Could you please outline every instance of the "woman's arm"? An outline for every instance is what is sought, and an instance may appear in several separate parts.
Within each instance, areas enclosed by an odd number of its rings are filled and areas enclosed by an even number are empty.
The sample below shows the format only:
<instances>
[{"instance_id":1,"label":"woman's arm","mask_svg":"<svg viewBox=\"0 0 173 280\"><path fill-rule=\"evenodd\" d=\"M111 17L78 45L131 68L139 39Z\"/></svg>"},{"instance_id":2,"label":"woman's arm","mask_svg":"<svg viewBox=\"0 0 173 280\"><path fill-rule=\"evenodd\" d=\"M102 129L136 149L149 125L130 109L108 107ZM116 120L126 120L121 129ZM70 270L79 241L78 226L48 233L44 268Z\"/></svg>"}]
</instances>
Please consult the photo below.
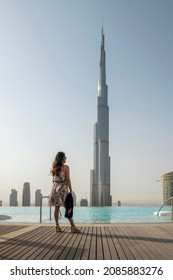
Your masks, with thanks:
<instances>
[{"instance_id":1,"label":"woman's arm","mask_svg":"<svg viewBox=\"0 0 173 280\"><path fill-rule=\"evenodd\" d=\"M70 190L71 193L72 191L72 189L70 177L70 170L68 165L66 165L65 168L65 173L66 181Z\"/></svg>"}]
</instances>

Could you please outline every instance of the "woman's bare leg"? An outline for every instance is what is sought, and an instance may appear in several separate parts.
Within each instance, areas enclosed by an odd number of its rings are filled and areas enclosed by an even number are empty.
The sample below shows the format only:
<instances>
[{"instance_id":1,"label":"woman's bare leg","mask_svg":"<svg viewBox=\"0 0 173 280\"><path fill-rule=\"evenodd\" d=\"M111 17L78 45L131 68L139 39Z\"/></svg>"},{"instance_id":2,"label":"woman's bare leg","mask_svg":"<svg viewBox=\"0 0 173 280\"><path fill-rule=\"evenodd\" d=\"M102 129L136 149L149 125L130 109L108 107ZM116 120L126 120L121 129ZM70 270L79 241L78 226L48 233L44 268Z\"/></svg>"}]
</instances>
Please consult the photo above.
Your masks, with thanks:
<instances>
[{"instance_id":1,"label":"woman's bare leg","mask_svg":"<svg viewBox=\"0 0 173 280\"><path fill-rule=\"evenodd\" d=\"M71 227L76 227L74 223L73 218L68 218L68 219L70 223Z\"/></svg>"},{"instance_id":2,"label":"woman's bare leg","mask_svg":"<svg viewBox=\"0 0 173 280\"><path fill-rule=\"evenodd\" d=\"M81 230L77 229L74 223L73 218L68 218L69 221L71 225L71 232L75 233L79 233L80 231Z\"/></svg>"},{"instance_id":3,"label":"woman's bare leg","mask_svg":"<svg viewBox=\"0 0 173 280\"><path fill-rule=\"evenodd\" d=\"M55 206L54 215L56 226L59 227L59 221L58 223L59 213L59 209L60 207L59 206Z\"/></svg>"}]
</instances>

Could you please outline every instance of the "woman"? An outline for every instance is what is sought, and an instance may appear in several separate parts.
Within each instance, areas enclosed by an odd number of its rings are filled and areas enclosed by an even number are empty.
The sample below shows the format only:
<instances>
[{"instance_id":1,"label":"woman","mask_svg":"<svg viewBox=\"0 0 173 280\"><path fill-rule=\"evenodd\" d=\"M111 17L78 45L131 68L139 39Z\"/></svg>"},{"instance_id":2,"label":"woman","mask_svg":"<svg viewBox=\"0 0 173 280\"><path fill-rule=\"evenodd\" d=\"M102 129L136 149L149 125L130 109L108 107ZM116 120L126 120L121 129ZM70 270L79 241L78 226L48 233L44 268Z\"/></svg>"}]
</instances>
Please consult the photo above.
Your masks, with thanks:
<instances>
[{"instance_id":1,"label":"woman","mask_svg":"<svg viewBox=\"0 0 173 280\"><path fill-rule=\"evenodd\" d=\"M64 152L58 152L52 165L51 174L53 178L53 186L51 192L49 201L51 205L55 206L54 214L56 225L56 232L59 232L63 230L60 228L58 220L59 216L59 209L61 205L66 206L65 204L66 198L69 192L72 193L72 189L70 177L70 173L69 166L65 165L66 161L66 157ZM68 219L71 225L71 232L75 233L79 233L81 231L80 230L76 228L75 223L74 225L73 217L68 217Z\"/></svg>"}]
</instances>

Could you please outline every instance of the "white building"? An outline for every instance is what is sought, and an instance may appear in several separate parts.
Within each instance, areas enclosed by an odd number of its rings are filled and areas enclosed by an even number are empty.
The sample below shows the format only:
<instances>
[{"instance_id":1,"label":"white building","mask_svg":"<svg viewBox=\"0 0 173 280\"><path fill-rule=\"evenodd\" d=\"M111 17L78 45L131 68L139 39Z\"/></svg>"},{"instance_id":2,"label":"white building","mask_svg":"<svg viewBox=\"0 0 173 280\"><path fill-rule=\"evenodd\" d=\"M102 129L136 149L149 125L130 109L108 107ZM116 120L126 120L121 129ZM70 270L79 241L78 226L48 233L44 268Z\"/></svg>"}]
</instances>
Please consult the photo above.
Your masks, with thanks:
<instances>
[{"instance_id":1,"label":"white building","mask_svg":"<svg viewBox=\"0 0 173 280\"><path fill-rule=\"evenodd\" d=\"M162 203L163 203L168 199L173 196L173 172L170 172L165 174L160 177L161 178L162 190ZM172 200L168 201L166 205L171 205L171 201Z\"/></svg>"}]
</instances>

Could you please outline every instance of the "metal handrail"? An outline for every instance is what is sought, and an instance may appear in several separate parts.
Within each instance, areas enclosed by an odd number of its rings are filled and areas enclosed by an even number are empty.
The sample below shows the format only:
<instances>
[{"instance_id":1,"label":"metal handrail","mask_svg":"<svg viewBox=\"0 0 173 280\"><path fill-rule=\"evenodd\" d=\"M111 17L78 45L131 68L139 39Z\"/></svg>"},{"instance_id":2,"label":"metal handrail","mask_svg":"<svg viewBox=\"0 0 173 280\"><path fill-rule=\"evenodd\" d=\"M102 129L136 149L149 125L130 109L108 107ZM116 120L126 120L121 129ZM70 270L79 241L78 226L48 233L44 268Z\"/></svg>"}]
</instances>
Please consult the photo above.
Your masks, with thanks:
<instances>
[{"instance_id":1,"label":"metal handrail","mask_svg":"<svg viewBox=\"0 0 173 280\"><path fill-rule=\"evenodd\" d=\"M42 223L42 199L45 198L49 198L49 196L41 196L40 201L40 223ZM49 218L51 222L51 204L50 206L50 215Z\"/></svg>"},{"instance_id":2,"label":"metal handrail","mask_svg":"<svg viewBox=\"0 0 173 280\"><path fill-rule=\"evenodd\" d=\"M42 199L45 198L49 198L49 196L41 196L40 201L40 223L42 223ZM51 213L52 215L51 210L51 203L50 206L50 210L49 214L50 212L49 217L50 222L51 220ZM59 217L61 217L61 214L62 216L60 209L59 211Z\"/></svg>"},{"instance_id":3,"label":"metal handrail","mask_svg":"<svg viewBox=\"0 0 173 280\"><path fill-rule=\"evenodd\" d=\"M171 214L172 212L171 218L173 221L173 196L171 197L164 202L159 209L158 213L157 211L157 216L158 216L160 211L165 204L170 200L171 200L172 210Z\"/></svg>"}]
</instances>

